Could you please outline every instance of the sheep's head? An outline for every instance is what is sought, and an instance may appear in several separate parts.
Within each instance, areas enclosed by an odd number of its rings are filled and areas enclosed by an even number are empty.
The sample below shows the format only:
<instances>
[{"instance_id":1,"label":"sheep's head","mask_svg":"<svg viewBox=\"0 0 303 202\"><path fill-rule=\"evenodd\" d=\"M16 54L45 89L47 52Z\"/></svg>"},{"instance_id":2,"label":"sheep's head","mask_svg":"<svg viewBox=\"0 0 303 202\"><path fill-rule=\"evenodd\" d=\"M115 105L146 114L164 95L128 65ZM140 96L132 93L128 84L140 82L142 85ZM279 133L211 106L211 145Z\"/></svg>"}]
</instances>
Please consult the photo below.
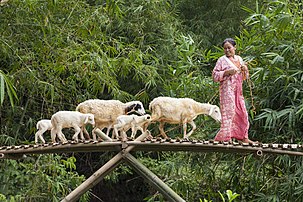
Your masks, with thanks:
<instances>
[{"instance_id":1,"label":"sheep's head","mask_svg":"<svg viewBox=\"0 0 303 202\"><path fill-rule=\"evenodd\" d=\"M95 115L91 114L87 113L89 114L84 114L86 115L85 119L84 124L91 124L93 127L95 125L94 116Z\"/></svg>"},{"instance_id":2,"label":"sheep's head","mask_svg":"<svg viewBox=\"0 0 303 202\"><path fill-rule=\"evenodd\" d=\"M126 110L126 114L128 114L132 112L136 112L141 115L147 114L146 113L142 103L139 101L134 101L126 103L127 106L125 112Z\"/></svg>"},{"instance_id":3,"label":"sheep's head","mask_svg":"<svg viewBox=\"0 0 303 202\"><path fill-rule=\"evenodd\" d=\"M214 119L219 122L221 122L221 114L220 109L219 107L215 105L211 105L209 112L209 113L208 115L212 117Z\"/></svg>"}]
</instances>

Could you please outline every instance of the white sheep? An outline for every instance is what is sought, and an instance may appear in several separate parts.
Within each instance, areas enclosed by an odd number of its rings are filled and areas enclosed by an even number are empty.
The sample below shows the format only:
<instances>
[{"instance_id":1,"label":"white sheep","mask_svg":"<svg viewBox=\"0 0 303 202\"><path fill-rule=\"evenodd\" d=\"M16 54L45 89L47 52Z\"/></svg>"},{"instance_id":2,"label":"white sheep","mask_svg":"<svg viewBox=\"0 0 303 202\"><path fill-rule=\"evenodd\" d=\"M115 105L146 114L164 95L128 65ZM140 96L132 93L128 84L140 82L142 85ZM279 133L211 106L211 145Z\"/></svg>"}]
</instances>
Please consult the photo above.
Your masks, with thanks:
<instances>
[{"instance_id":1,"label":"white sheep","mask_svg":"<svg viewBox=\"0 0 303 202\"><path fill-rule=\"evenodd\" d=\"M54 114L53 114L51 118L51 122L53 127L51 130L51 139L54 144L56 140L57 135L58 137L63 143L67 142L67 141L62 131L63 128L74 128L75 132L72 138L73 140L78 141L78 136L80 132L80 138L85 141L81 128L88 124L95 125L94 119L94 115L89 113L85 114L77 111L59 111Z\"/></svg>"},{"instance_id":2,"label":"white sheep","mask_svg":"<svg viewBox=\"0 0 303 202\"><path fill-rule=\"evenodd\" d=\"M167 123L172 124L176 124L183 123L183 138L187 139L193 132L196 128L194 120L198 115L202 114L206 114L210 116L217 121L221 122L221 115L220 110L218 106L205 103L201 103L194 100L190 98L181 98L161 97L157 97L150 103L149 108L152 113L151 118L152 116L152 122L160 122L159 127L160 133L164 138L168 138L164 131L164 124ZM187 122L192 126L192 130L187 134Z\"/></svg>"},{"instance_id":3,"label":"white sheep","mask_svg":"<svg viewBox=\"0 0 303 202\"><path fill-rule=\"evenodd\" d=\"M132 114L133 115L122 115L118 116L117 120L117 124L114 125L114 131L113 133L116 137L118 140L119 132L123 133L122 134L122 140L125 141L127 136L126 133L130 128L132 130L131 137L133 139L135 139L135 136L138 130L139 130L143 133L142 134L146 132L147 128L151 121L151 116L148 114L146 114L142 116L140 116Z\"/></svg>"},{"instance_id":4,"label":"white sheep","mask_svg":"<svg viewBox=\"0 0 303 202\"><path fill-rule=\"evenodd\" d=\"M38 138L40 138L40 139L43 143L44 145L45 141L42 135L47 131L52 129L52 127L51 120L47 119L43 119L39 121L38 121L36 125L37 131L35 134L35 143L38 144Z\"/></svg>"},{"instance_id":5,"label":"white sheep","mask_svg":"<svg viewBox=\"0 0 303 202\"><path fill-rule=\"evenodd\" d=\"M139 101L133 101L125 103L120 102L122 101L116 100L105 100L95 99L91 99L85 101L81 103L76 107L76 111L78 111L82 113L89 113L94 114L95 120L95 126L93 130L92 129L93 140L96 141L96 135L95 131L97 128L101 130L107 127L107 131L106 135L109 136L110 129L111 129L116 122L118 116L128 114L132 112L136 112L141 115L145 114L145 110L142 103ZM84 132L86 133L85 129Z\"/></svg>"}]
</instances>

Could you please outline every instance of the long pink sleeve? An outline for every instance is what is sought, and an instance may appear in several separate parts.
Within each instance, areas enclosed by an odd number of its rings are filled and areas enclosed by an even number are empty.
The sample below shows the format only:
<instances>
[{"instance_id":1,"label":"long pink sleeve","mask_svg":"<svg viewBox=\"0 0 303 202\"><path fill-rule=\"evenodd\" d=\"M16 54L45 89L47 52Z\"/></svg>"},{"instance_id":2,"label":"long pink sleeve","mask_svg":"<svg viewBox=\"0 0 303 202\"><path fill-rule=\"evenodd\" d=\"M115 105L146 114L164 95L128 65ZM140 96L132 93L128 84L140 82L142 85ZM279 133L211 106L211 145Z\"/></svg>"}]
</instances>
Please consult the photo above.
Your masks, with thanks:
<instances>
[{"instance_id":1,"label":"long pink sleeve","mask_svg":"<svg viewBox=\"0 0 303 202\"><path fill-rule=\"evenodd\" d=\"M217 62L215 68L214 68L212 73L213 79L216 82L220 82L226 80L228 76L224 76L224 74L225 70L229 68L228 64L223 57L220 57Z\"/></svg>"}]
</instances>

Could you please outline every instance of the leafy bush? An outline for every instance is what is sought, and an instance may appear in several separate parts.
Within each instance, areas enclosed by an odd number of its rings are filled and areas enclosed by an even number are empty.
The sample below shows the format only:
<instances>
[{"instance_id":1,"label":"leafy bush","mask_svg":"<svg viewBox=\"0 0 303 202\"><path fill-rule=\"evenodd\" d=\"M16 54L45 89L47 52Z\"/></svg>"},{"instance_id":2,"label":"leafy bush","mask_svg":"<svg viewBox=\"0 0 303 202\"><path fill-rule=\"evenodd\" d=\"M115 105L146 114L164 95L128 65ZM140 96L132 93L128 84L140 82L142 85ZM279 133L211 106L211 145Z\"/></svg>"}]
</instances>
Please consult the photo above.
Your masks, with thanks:
<instances>
[{"instance_id":1,"label":"leafy bush","mask_svg":"<svg viewBox=\"0 0 303 202\"><path fill-rule=\"evenodd\" d=\"M49 201L60 201L74 189L78 186L85 180L85 176L79 176L75 171L76 168L75 163L76 159L73 157L65 158L61 156L50 154L51 155L44 154L42 155L33 155L22 160L1 160L0 169L1 170L0 179L1 183L0 188L2 196L9 201ZM89 194L87 193L82 196L80 201L87 201L89 198Z\"/></svg>"}]
</instances>

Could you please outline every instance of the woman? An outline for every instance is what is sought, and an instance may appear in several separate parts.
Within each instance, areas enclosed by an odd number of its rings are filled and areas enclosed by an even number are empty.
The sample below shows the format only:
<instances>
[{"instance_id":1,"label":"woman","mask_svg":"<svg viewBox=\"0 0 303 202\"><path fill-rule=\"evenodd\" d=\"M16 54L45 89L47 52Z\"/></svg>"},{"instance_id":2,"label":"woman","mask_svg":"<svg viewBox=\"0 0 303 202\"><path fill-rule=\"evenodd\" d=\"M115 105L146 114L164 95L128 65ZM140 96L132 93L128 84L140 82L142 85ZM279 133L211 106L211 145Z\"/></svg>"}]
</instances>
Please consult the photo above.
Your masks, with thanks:
<instances>
[{"instance_id":1,"label":"woman","mask_svg":"<svg viewBox=\"0 0 303 202\"><path fill-rule=\"evenodd\" d=\"M243 61L243 60L240 56L235 54L236 48L236 43L233 38L228 38L223 41L222 45L224 49L224 53L225 55L219 58L213 71L212 75L215 82L220 82L220 106L222 117L221 127L218 133L215 138L216 141L229 141L233 138L245 143L255 143L248 138L248 134L249 124L247 111L245 105L244 98L242 92L242 81L249 77L247 65Z\"/></svg>"}]
</instances>

